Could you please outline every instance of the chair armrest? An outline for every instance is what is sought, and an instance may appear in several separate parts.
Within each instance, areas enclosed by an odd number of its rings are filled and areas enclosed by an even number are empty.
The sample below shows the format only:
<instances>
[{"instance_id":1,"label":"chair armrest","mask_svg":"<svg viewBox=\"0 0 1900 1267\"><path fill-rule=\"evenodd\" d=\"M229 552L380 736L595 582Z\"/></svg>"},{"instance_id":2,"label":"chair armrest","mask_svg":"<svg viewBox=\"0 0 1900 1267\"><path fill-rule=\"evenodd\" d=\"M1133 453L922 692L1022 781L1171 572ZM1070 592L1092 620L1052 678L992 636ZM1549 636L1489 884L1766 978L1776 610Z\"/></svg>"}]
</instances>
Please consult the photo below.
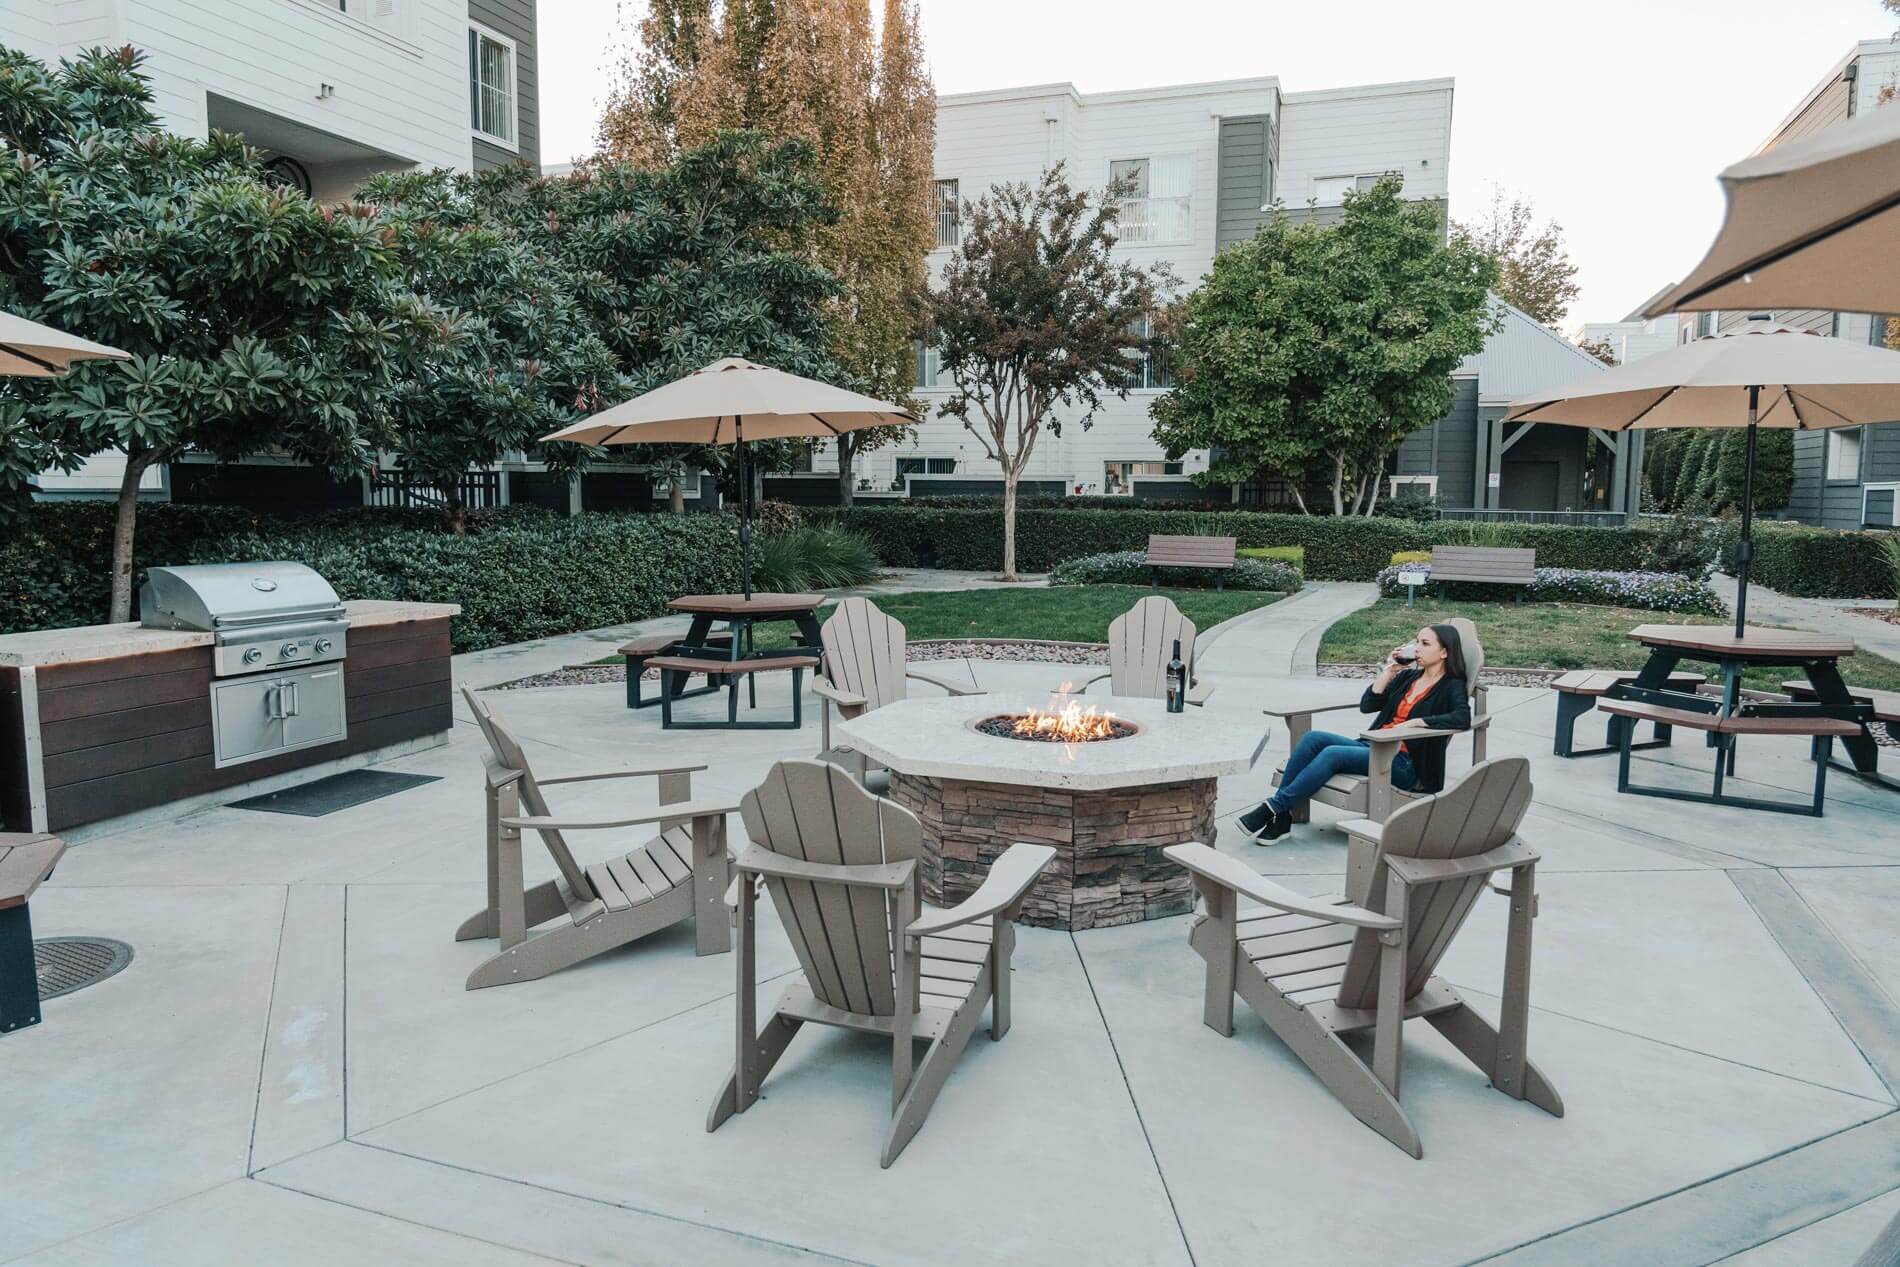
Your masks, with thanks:
<instances>
[{"instance_id":1,"label":"chair armrest","mask_svg":"<svg viewBox=\"0 0 1900 1267\"><path fill-rule=\"evenodd\" d=\"M917 670L906 669L906 677L936 686L944 690L954 697L982 694L988 693L981 688L956 684Z\"/></svg>"},{"instance_id":2,"label":"chair armrest","mask_svg":"<svg viewBox=\"0 0 1900 1267\"><path fill-rule=\"evenodd\" d=\"M832 701L844 707L863 707L868 700L862 695L842 690L834 685L827 679L821 676L815 676L812 682L812 689L815 694Z\"/></svg>"},{"instance_id":3,"label":"chair armrest","mask_svg":"<svg viewBox=\"0 0 1900 1267\"><path fill-rule=\"evenodd\" d=\"M708 770L708 765L702 764L670 764L632 768L613 768L564 774L536 780L543 787L563 784L640 776L655 776L678 773L693 773Z\"/></svg>"},{"instance_id":4,"label":"chair armrest","mask_svg":"<svg viewBox=\"0 0 1900 1267\"><path fill-rule=\"evenodd\" d=\"M648 813L632 817L608 820L575 820L552 817L510 817L499 819L501 825L520 830L577 830L600 829L645 825L683 819L721 817L739 810L736 804L688 801L663 805Z\"/></svg>"},{"instance_id":5,"label":"chair armrest","mask_svg":"<svg viewBox=\"0 0 1900 1267\"><path fill-rule=\"evenodd\" d=\"M1458 859L1423 859L1388 855L1385 860L1387 867L1407 883L1414 885L1484 875L1537 861L1541 855L1515 835L1504 844L1480 854Z\"/></svg>"},{"instance_id":6,"label":"chair armrest","mask_svg":"<svg viewBox=\"0 0 1900 1267\"><path fill-rule=\"evenodd\" d=\"M1204 704L1215 690L1214 683L1204 680L1190 684L1186 693L1185 702L1189 704L1198 705Z\"/></svg>"},{"instance_id":7,"label":"chair armrest","mask_svg":"<svg viewBox=\"0 0 1900 1267\"><path fill-rule=\"evenodd\" d=\"M733 866L740 871L787 880L799 880L892 890L900 889L912 883L917 863L913 858L894 863L854 865L813 863L783 856L750 844L734 861Z\"/></svg>"},{"instance_id":8,"label":"chair armrest","mask_svg":"<svg viewBox=\"0 0 1900 1267\"><path fill-rule=\"evenodd\" d=\"M1360 698L1356 696L1349 700L1342 699L1340 702L1303 706L1296 708L1283 708L1270 705L1261 709L1265 715L1284 718L1289 718L1303 716L1310 717L1321 713L1351 709L1357 710Z\"/></svg>"},{"instance_id":9,"label":"chair armrest","mask_svg":"<svg viewBox=\"0 0 1900 1267\"><path fill-rule=\"evenodd\" d=\"M1259 903L1288 913L1304 915L1325 921L1381 931L1393 931L1402 927L1399 920L1350 904L1333 904L1306 897L1262 877L1243 864L1203 844L1193 842L1165 847L1163 851L1166 857L1207 880Z\"/></svg>"},{"instance_id":10,"label":"chair armrest","mask_svg":"<svg viewBox=\"0 0 1900 1267\"><path fill-rule=\"evenodd\" d=\"M1055 851L1051 846L1019 842L1011 845L991 866L988 874L979 888L955 907L926 913L911 923L905 931L907 937L930 936L1004 912L1019 902L1054 857Z\"/></svg>"},{"instance_id":11,"label":"chair armrest","mask_svg":"<svg viewBox=\"0 0 1900 1267\"><path fill-rule=\"evenodd\" d=\"M1414 739L1450 738L1486 728L1490 723L1490 716L1473 717L1472 725L1459 730L1406 725L1385 730L1369 730L1361 732L1360 738L1370 743L1386 743L1395 744Z\"/></svg>"},{"instance_id":12,"label":"chair armrest","mask_svg":"<svg viewBox=\"0 0 1900 1267\"><path fill-rule=\"evenodd\" d=\"M1336 825L1338 829L1350 836L1361 838L1376 844L1381 841L1383 830L1383 823L1368 819L1359 818L1339 821Z\"/></svg>"}]
</instances>

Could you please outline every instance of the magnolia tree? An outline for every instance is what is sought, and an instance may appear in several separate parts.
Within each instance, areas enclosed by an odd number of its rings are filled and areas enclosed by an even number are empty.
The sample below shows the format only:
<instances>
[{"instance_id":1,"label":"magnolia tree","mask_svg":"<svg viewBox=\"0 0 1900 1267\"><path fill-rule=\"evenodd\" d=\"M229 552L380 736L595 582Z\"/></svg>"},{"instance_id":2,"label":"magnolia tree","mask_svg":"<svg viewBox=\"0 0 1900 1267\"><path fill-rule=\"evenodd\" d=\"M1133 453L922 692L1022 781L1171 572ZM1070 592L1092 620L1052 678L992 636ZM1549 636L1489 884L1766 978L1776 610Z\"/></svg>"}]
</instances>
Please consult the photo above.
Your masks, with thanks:
<instances>
[{"instance_id":1,"label":"magnolia tree","mask_svg":"<svg viewBox=\"0 0 1900 1267\"><path fill-rule=\"evenodd\" d=\"M16 503L39 468L73 469L90 454L117 450L125 459L114 535L111 620L131 618L136 503L144 472L193 448L229 459L269 449L340 471L362 469L392 437L388 399L401 374L434 346L454 338L453 322L402 285L392 230L361 206L327 207L263 182L255 157L236 138L215 134L208 142L169 134L157 125L138 53L93 51L53 71L19 52L0 48L0 207L0 307L132 353L130 362L91 362L58 379L4 381L0 479Z\"/></svg>"},{"instance_id":2,"label":"magnolia tree","mask_svg":"<svg viewBox=\"0 0 1900 1267\"><path fill-rule=\"evenodd\" d=\"M1309 512L1301 485L1311 477L1327 483L1333 514L1373 513L1387 456L1405 435L1442 417L1453 401L1452 371L1496 328L1497 314L1486 298L1497 272L1495 262L1465 241L1444 242L1436 208L1401 200L1397 180L1388 178L1366 192L1347 194L1342 220L1329 227L1276 214L1249 240L1224 249L1201 285L1169 314L1174 388L1151 406L1155 437L1173 460L1200 448L1212 452L1204 483L1242 483L1266 473L1288 476L1301 507Z\"/></svg>"},{"instance_id":3,"label":"magnolia tree","mask_svg":"<svg viewBox=\"0 0 1900 1267\"><path fill-rule=\"evenodd\" d=\"M924 300L928 323L953 390L938 412L957 418L1001 469L1004 487L1004 580L1017 580L1015 540L1017 489L1042 431L1059 435L1064 423L1088 429L1105 393L1127 398L1133 365L1152 350L1145 320L1156 306L1158 290L1172 281L1164 266L1143 269L1112 254L1117 216L1115 200L1072 190L1060 165L1046 173L1038 185L1001 184L962 211L962 239Z\"/></svg>"}]
</instances>

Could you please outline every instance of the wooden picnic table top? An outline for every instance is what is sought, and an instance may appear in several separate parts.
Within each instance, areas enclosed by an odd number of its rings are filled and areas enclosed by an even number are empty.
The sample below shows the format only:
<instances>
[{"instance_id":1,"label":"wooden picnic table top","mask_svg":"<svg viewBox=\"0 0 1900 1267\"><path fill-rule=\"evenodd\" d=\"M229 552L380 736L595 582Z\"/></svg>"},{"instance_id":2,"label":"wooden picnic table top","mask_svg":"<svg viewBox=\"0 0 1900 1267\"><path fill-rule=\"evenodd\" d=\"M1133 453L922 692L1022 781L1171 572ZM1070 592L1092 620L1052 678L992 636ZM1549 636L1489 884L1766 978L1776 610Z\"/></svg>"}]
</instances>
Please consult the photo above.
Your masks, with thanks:
<instances>
[{"instance_id":1,"label":"wooden picnic table top","mask_svg":"<svg viewBox=\"0 0 1900 1267\"><path fill-rule=\"evenodd\" d=\"M41 833L0 833L0 910L24 905L66 850L66 844L57 836Z\"/></svg>"},{"instance_id":2,"label":"wooden picnic table top","mask_svg":"<svg viewBox=\"0 0 1900 1267\"><path fill-rule=\"evenodd\" d=\"M1628 637L1647 646L1700 652L1745 662L1753 654L1782 658L1793 656L1820 658L1838 658L1854 655L1858 647L1851 638L1790 629L1752 626L1745 629L1743 638L1738 639L1730 627L1714 625L1676 625L1646 624L1629 631Z\"/></svg>"},{"instance_id":3,"label":"wooden picnic table top","mask_svg":"<svg viewBox=\"0 0 1900 1267\"><path fill-rule=\"evenodd\" d=\"M685 595L670 601L668 607L677 612L722 616L749 617L792 614L815 611L825 600L820 594L770 593L747 596L740 594Z\"/></svg>"}]
</instances>

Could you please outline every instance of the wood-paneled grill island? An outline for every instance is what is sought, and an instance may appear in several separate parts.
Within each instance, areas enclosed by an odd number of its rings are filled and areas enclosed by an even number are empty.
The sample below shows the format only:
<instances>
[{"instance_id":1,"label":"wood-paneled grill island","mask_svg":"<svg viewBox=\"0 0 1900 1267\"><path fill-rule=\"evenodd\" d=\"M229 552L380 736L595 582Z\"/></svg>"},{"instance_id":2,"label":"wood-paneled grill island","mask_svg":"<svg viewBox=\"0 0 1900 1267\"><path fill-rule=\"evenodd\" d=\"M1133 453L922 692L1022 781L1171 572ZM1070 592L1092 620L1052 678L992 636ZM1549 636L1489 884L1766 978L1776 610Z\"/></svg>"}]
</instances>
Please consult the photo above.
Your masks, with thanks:
<instances>
[{"instance_id":1,"label":"wood-paneled grill island","mask_svg":"<svg viewBox=\"0 0 1900 1267\"><path fill-rule=\"evenodd\" d=\"M1119 738L1069 744L1021 740L982 733L976 726L987 718L1032 712L1048 702L979 695L900 700L835 726L838 742L891 769L890 798L919 816L924 830L926 895L934 904L953 905L977 890L995 859L1017 841L1051 845L1057 853L1023 904L1021 922L1078 930L1186 914L1194 905L1190 876L1161 855L1168 844L1214 840L1217 779L1252 768L1266 742L1262 727L1250 720L1233 721L1198 710L1169 715L1162 700L1100 697L1089 702L1136 726L1136 733Z\"/></svg>"}]
</instances>

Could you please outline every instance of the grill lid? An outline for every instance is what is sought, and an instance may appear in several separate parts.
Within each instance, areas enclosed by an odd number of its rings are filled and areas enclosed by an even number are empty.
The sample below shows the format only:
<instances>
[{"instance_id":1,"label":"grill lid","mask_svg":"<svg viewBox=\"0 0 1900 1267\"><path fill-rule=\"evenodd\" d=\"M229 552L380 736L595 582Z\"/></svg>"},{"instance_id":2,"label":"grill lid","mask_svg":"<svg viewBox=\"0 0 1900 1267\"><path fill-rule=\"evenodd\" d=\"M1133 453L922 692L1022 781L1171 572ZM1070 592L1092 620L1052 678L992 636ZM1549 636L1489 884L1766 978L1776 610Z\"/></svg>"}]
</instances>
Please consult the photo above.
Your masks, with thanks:
<instances>
[{"instance_id":1,"label":"grill lid","mask_svg":"<svg viewBox=\"0 0 1900 1267\"><path fill-rule=\"evenodd\" d=\"M335 591L318 573L303 564L288 562L247 562L150 568L140 592L140 619L144 627L210 632L241 626L314 619L340 619L344 611Z\"/></svg>"}]
</instances>

